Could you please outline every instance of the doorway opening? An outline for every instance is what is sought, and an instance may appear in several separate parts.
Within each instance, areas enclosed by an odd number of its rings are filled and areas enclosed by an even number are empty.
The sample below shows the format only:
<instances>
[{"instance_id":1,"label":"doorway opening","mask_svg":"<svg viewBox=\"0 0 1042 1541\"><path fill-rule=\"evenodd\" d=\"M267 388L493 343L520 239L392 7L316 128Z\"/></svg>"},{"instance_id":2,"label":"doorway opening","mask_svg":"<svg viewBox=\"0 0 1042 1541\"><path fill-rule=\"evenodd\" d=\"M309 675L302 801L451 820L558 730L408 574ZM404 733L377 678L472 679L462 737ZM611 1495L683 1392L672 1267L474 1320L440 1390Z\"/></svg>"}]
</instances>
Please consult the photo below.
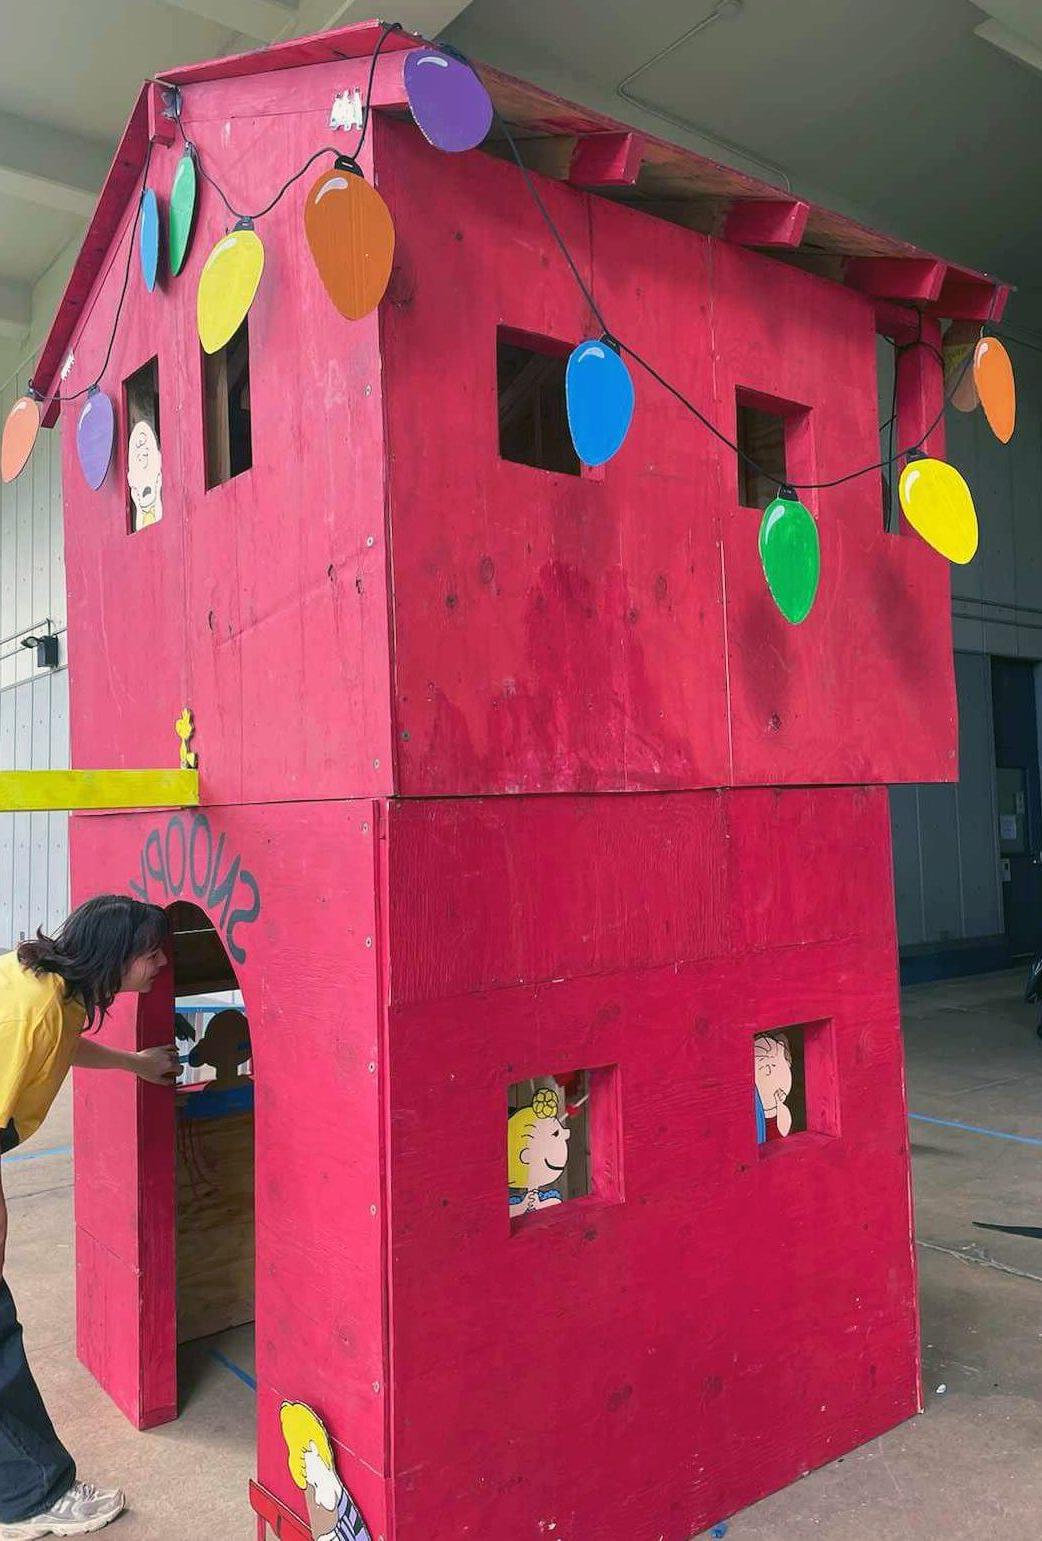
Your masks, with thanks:
<instances>
[{"instance_id":1,"label":"doorway opening","mask_svg":"<svg viewBox=\"0 0 1042 1541\"><path fill-rule=\"evenodd\" d=\"M188 902L170 905L174 982L174 1032L181 1064L176 1090L176 1302L179 1382L182 1403L215 1374L235 1373L246 1385L255 1386L254 1321L255 1312L254 1093L249 1019L234 969L219 935L205 912Z\"/></svg>"}]
</instances>

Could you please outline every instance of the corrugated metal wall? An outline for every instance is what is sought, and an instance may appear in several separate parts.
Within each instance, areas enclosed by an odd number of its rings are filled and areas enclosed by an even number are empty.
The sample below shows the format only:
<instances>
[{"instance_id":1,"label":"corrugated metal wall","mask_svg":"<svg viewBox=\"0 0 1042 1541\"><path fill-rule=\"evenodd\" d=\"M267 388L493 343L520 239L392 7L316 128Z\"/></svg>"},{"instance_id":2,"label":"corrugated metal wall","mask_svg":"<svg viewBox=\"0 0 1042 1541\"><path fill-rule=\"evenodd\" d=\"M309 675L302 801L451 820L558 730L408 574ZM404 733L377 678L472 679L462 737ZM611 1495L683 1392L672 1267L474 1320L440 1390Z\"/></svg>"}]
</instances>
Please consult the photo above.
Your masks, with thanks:
<instances>
[{"instance_id":1,"label":"corrugated metal wall","mask_svg":"<svg viewBox=\"0 0 1042 1541\"><path fill-rule=\"evenodd\" d=\"M59 437L57 432L42 432L29 464L15 483L0 487L0 767L18 769L65 768L68 764L68 692L65 579L61 514ZM67 815L46 813L0 814L0 948L6 948L22 936L58 924L67 911L68 891ZM53 671L36 667L35 650L20 647L20 636L47 629L47 622L60 639L60 667ZM24 369L0 393L0 421L4 420L14 400L26 390L29 368Z\"/></svg>"},{"instance_id":2,"label":"corrugated metal wall","mask_svg":"<svg viewBox=\"0 0 1042 1541\"><path fill-rule=\"evenodd\" d=\"M980 550L971 565L952 568L953 622L960 733L960 784L956 787L920 786L894 787L891 794L899 939L902 947L936 945L1002 936L1004 924L999 852L990 656L1042 660L1042 349L1029 342L1006 338L1017 376L1017 429L1009 446L998 444L981 413L948 412L948 456L970 483L980 523Z\"/></svg>"}]
</instances>

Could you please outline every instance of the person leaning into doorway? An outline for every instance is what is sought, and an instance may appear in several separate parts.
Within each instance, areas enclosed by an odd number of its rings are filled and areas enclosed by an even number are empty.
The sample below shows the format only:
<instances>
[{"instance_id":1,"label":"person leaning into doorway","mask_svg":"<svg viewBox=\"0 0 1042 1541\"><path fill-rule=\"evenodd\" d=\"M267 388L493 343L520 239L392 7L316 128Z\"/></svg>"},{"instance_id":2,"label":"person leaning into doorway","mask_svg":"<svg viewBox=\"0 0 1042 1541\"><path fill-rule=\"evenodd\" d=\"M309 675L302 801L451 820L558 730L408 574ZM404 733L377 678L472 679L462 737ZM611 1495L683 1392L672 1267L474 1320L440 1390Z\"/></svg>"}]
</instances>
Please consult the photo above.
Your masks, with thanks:
<instances>
[{"instance_id":1,"label":"person leaning into doorway","mask_svg":"<svg viewBox=\"0 0 1042 1541\"><path fill-rule=\"evenodd\" d=\"M39 1128L71 1066L128 1071L153 1084L172 1082L179 1066L173 1045L124 1053L92 1041L83 1035L100 1024L120 991L147 993L166 961L167 918L162 909L120 896L98 896L75 909L52 940L43 935L0 957L0 1154L9 1152ZM122 1490L103 1491L76 1478L75 1462L58 1439L28 1365L5 1267L7 1208L0 1179L0 1541L30 1541L49 1536L74 1537L99 1530L121 1514L125 1501Z\"/></svg>"}]
</instances>

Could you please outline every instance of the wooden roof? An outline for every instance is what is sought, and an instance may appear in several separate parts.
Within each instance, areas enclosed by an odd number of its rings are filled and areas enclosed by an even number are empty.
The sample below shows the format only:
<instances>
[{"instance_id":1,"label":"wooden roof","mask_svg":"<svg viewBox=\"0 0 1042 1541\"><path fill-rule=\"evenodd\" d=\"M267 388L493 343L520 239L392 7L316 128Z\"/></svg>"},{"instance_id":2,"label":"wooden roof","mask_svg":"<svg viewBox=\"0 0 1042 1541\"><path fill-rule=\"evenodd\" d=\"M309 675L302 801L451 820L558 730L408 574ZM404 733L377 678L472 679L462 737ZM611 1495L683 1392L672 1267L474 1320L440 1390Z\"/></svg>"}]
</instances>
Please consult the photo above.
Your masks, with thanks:
<instances>
[{"instance_id":1,"label":"wooden roof","mask_svg":"<svg viewBox=\"0 0 1042 1541\"><path fill-rule=\"evenodd\" d=\"M698 230L765 250L886 301L917 305L940 317L999 320L1010 289L992 276L950 264L908 242L879 232L678 145L647 135L490 68L475 63L492 96L498 114L525 145L525 160L536 170ZM33 385L48 404L43 419L50 426L58 415L52 399L68 346L139 180L150 140L162 121L161 86L153 82L142 89L130 117L36 367ZM371 55L384 30L375 20L254 52L190 65L164 73L162 82L180 87ZM423 44L418 37L401 31L385 39L374 98L377 111L406 112L402 54ZM500 155L508 150L497 124L484 148Z\"/></svg>"}]
</instances>

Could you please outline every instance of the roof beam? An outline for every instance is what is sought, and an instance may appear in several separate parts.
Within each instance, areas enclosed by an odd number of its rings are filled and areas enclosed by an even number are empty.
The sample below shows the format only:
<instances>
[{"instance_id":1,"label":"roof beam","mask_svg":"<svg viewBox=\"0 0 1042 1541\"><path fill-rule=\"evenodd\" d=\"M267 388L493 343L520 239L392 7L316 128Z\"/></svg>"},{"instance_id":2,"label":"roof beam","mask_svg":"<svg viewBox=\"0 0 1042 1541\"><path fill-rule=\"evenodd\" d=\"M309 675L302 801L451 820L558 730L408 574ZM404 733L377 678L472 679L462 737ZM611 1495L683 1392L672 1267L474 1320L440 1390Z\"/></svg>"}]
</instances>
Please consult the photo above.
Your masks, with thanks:
<instances>
[{"instance_id":1,"label":"roof beam","mask_svg":"<svg viewBox=\"0 0 1042 1541\"><path fill-rule=\"evenodd\" d=\"M1009 296L1009 287L957 269L950 269L935 304L928 307L932 313L947 319L998 323L1001 319Z\"/></svg>"},{"instance_id":2,"label":"roof beam","mask_svg":"<svg viewBox=\"0 0 1042 1541\"><path fill-rule=\"evenodd\" d=\"M809 203L793 199L743 199L735 201L726 215L722 232L724 239L735 244L751 247L781 249L796 249L801 245L808 219L810 208Z\"/></svg>"},{"instance_id":3,"label":"roof beam","mask_svg":"<svg viewBox=\"0 0 1042 1541\"><path fill-rule=\"evenodd\" d=\"M21 338L29 328L31 316L31 293L29 284L0 278L0 336Z\"/></svg>"},{"instance_id":4,"label":"roof beam","mask_svg":"<svg viewBox=\"0 0 1042 1541\"><path fill-rule=\"evenodd\" d=\"M937 259L922 257L853 257L846 262L845 277L848 286L874 298L923 303L937 302L946 274L946 263Z\"/></svg>"},{"instance_id":5,"label":"roof beam","mask_svg":"<svg viewBox=\"0 0 1042 1541\"><path fill-rule=\"evenodd\" d=\"M167 5L201 17L240 35L245 38L270 43L287 35L286 29L293 26L298 7L293 4L275 0L164 0Z\"/></svg>"},{"instance_id":6,"label":"roof beam","mask_svg":"<svg viewBox=\"0 0 1042 1541\"><path fill-rule=\"evenodd\" d=\"M279 40L308 36L344 26L371 20L374 14L373 0L299 0L294 12L278 36ZM444 31L470 4L472 0L398 0L391 13L406 31L432 38ZM202 4L204 0L192 0L192 4ZM218 0L205 0L207 4Z\"/></svg>"},{"instance_id":7,"label":"roof beam","mask_svg":"<svg viewBox=\"0 0 1042 1541\"><path fill-rule=\"evenodd\" d=\"M637 133L604 133L579 137L571 157L568 179L573 186L588 189L622 188L635 185L638 179L644 154L644 138Z\"/></svg>"},{"instance_id":8,"label":"roof beam","mask_svg":"<svg viewBox=\"0 0 1042 1541\"><path fill-rule=\"evenodd\" d=\"M107 172L111 153L110 148L91 139L7 113L0 113L0 191L28 203L84 217L91 215L97 195Z\"/></svg>"}]
</instances>

